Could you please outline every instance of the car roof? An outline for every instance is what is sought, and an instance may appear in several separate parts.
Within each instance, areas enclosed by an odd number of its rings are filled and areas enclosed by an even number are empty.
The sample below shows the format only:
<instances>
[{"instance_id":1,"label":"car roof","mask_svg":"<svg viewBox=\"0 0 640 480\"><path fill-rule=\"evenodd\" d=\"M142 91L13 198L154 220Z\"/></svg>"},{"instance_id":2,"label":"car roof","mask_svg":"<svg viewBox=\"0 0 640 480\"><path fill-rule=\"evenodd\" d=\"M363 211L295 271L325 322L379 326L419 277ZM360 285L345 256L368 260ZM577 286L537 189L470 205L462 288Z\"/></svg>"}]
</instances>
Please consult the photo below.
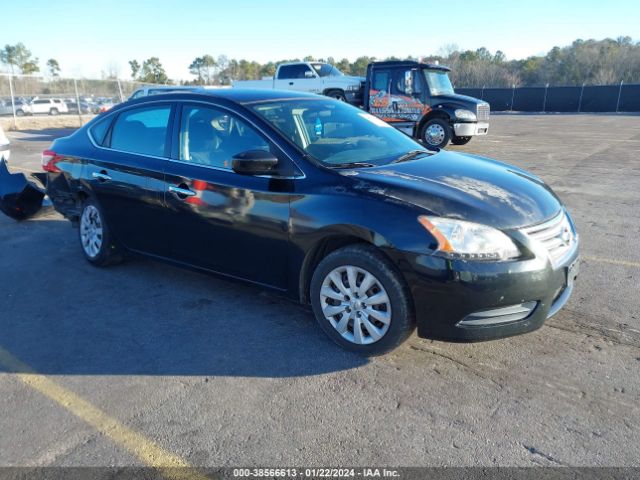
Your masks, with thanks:
<instances>
[{"instance_id":1,"label":"car roof","mask_svg":"<svg viewBox=\"0 0 640 480\"><path fill-rule=\"evenodd\" d=\"M125 102L119 105L142 104L149 102L156 102L160 100L188 100L219 99L226 100L240 104L253 103L263 101L269 101L299 99L316 99L321 98L328 99L315 94L286 90L249 89L237 88L228 88L224 89L220 89L189 91L178 91L160 95L152 95L143 97Z\"/></svg>"}]
</instances>

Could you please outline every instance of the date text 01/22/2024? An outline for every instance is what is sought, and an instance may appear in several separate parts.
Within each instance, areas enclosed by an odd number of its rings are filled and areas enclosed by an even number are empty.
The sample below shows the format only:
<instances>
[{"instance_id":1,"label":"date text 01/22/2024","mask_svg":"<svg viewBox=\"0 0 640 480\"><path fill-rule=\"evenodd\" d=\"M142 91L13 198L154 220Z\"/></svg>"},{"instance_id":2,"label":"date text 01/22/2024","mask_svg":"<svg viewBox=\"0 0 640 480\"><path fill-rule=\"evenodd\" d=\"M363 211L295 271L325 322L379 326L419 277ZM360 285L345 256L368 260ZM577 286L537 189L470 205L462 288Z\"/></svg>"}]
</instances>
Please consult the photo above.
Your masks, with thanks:
<instances>
[{"instance_id":1,"label":"date text 01/22/2024","mask_svg":"<svg viewBox=\"0 0 640 480\"><path fill-rule=\"evenodd\" d=\"M361 468L357 469L351 468L307 468L303 469L289 468L241 468L233 470L233 477L238 478L274 477L289 478L301 477L302 478L355 478L359 477L364 478L394 478L399 476L399 471L385 468Z\"/></svg>"}]
</instances>

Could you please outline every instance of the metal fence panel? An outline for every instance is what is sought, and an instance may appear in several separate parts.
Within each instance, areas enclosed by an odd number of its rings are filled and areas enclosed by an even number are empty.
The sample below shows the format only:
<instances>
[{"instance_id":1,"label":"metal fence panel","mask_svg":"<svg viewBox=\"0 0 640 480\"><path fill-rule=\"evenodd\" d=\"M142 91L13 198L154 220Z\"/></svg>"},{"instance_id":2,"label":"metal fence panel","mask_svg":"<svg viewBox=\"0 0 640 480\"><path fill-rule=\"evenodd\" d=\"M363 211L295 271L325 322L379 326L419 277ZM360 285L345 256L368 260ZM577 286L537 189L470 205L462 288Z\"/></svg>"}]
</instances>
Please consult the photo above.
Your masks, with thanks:
<instances>
[{"instance_id":1,"label":"metal fence panel","mask_svg":"<svg viewBox=\"0 0 640 480\"><path fill-rule=\"evenodd\" d=\"M581 111L584 112L615 112L617 104L619 90L620 86L585 86L582 98Z\"/></svg>"},{"instance_id":2,"label":"metal fence panel","mask_svg":"<svg viewBox=\"0 0 640 480\"><path fill-rule=\"evenodd\" d=\"M547 95L545 111L550 112L578 112L579 110L582 88L583 87L549 87L547 91Z\"/></svg>"},{"instance_id":3,"label":"metal fence panel","mask_svg":"<svg viewBox=\"0 0 640 480\"><path fill-rule=\"evenodd\" d=\"M514 94L514 98L512 110L527 112L538 112L545 111L545 87L522 87L520 88L516 88Z\"/></svg>"},{"instance_id":4,"label":"metal fence panel","mask_svg":"<svg viewBox=\"0 0 640 480\"><path fill-rule=\"evenodd\" d=\"M514 93L513 89L509 88L485 88L484 93L483 100L489 103L492 111L507 111L512 110L511 106Z\"/></svg>"},{"instance_id":5,"label":"metal fence panel","mask_svg":"<svg viewBox=\"0 0 640 480\"><path fill-rule=\"evenodd\" d=\"M620 97L619 112L640 112L640 83L635 85L622 85L622 88Z\"/></svg>"}]
</instances>

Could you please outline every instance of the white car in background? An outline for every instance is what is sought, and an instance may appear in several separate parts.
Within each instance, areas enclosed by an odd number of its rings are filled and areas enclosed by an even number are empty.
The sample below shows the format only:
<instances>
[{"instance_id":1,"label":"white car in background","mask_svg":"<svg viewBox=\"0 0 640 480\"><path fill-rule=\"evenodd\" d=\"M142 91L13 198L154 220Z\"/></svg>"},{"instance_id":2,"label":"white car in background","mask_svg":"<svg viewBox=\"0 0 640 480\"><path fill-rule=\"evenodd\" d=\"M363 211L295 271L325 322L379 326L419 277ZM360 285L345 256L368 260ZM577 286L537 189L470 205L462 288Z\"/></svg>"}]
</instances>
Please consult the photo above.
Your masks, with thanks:
<instances>
[{"instance_id":1,"label":"white car in background","mask_svg":"<svg viewBox=\"0 0 640 480\"><path fill-rule=\"evenodd\" d=\"M69 113L68 106L62 99L56 98L41 99L36 97L36 98L32 100L30 106L33 114L42 114L57 115L63 113Z\"/></svg>"},{"instance_id":2,"label":"white car in background","mask_svg":"<svg viewBox=\"0 0 640 480\"><path fill-rule=\"evenodd\" d=\"M0 125L0 160L4 160L8 161L10 156L10 143L3 130Z\"/></svg>"}]
</instances>

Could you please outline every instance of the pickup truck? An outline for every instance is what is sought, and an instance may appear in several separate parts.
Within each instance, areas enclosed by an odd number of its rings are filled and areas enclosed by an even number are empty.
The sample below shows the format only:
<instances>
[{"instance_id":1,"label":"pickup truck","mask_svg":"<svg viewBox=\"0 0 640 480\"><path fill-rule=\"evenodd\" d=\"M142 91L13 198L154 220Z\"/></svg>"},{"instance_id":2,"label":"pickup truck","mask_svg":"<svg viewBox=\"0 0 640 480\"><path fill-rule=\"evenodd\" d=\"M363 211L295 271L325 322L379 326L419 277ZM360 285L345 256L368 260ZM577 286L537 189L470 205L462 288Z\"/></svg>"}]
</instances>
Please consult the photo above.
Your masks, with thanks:
<instances>
[{"instance_id":1,"label":"pickup truck","mask_svg":"<svg viewBox=\"0 0 640 480\"><path fill-rule=\"evenodd\" d=\"M271 77L266 77L260 80L236 81L231 85L235 88L294 90L320 94L328 96L358 106L362 105L363 97L362 97L365 80L363 77L348 76L339 71L336 67L330 64L321 62L293 62L278 65L275 75Z\"/></svg>"},{"instance_id":2,"label":"pickup truck","mask_svg":"<svg viewBox=\"0 0 640 480\"><path fill-rule=\"evenodd\" d=\"M490 107L487 102L468 96L456 94L448 76L449 68L441 65L422 63L411 61L385 61L369 63L367 70L363 109L385 121L429 146L441 148L447 145L449 141L456 145L463 145L469 142L473 136L486 135L488 131Z\"/></svg>"}]
</instances>

